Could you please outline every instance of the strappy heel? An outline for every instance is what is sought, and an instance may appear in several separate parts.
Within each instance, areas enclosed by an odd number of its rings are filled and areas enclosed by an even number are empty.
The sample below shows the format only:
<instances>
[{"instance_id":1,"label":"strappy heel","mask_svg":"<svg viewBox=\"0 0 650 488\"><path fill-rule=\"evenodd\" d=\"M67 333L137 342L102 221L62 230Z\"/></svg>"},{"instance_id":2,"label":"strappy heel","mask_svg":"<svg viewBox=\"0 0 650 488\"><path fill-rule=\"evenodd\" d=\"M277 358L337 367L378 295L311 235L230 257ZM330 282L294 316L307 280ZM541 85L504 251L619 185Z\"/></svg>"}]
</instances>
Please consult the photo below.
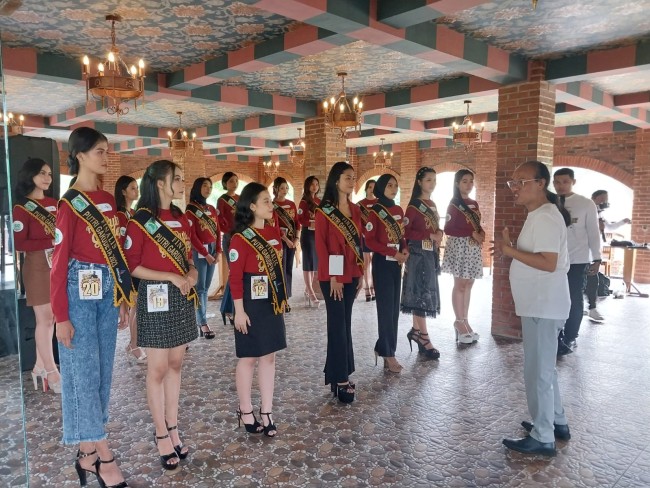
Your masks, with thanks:
<instances>
[{"instance_id":1,"label":"strappy heel","mask_svg":"<svg viewBox=\"0 0 650 488\"><path fill-rule=\"evenodd\" d=\"M199 326L199 329L200 337L203 337L208 340L210 339L214 339L216 335L214 331L211 330L207 324L202 324L204 325ZM205 331L203 330L204 327L208 329ZM224 325L225 323L225 317L224 319Z\"/></svg>"},{"instance_id":2,"label":"strappy heel","mask_svg":"<svg viewBox=\"0 0 650 488\"><path fill-rule=\"evenodd\" d=\"M237 411L238 421L238 428L243 424L245 428L248 433L257 434L262 433L263 429L263 425L259 423L255 416L252 407L250 412L242 412L240 407ZM254 423L250 424L246 424L243 420L243 415L252 415L254 419Z\"/></svg>"},{"instance_id":3,"label":"strappy heel","mask_svg":"<svg viewBox=\"0 0 650 488\"><path fill-rule=\"evenodd\" d=\"M102 478L100 474L100 464L109 464L115 462L115 458L113 457L109 460L106 461L102 460L98 457L95 463L96 472L96 476L99 484L101 488L128 488L128 483L124 480L118 484L110 485L106 485L105 481Z\"/></svg>"},{"instance_id":4,"label":"strappy heel","mask_svg":"<svg viewBox=\"0 0 650 488\"><path fill-rule=\"evenodd\" d=\"M55 369L51 371L47 371L43 370L41 373L45 376L42 376L43 386L43 391L50 389L57 394L61 394L61 382L59 370L55 368ZM48 374L59 373L59 382L51 382L47 379Z\"/></svg>"},{"instance_id":5,"label":"strappy heel","mask_svg":"<svg viewBox=\"0 0 650 488\"><path fill-rule=\"evenodd\" d=\"M332 385L332 391L335 397L342 403L353 403L356 390L354 386L348 382L349 383Z\"/></svg>"},{"instance_id":6,"label":"strappy heel","mask_svg":"<svg viewBox=\"0 0 650 488\"><path fill-rule=\"evenodd\" d=\"M409 342L409 344L411 352L412 352L413 348L412 347L412 342L415 342L418 347L418 351L421 346L417 339L419 335L419 331L413 328L411 328L411 329L407 334L406 336Z\"/></svg>"},{"instance_id":7,"label":"strappy heel","mask_svg":"<svg viewBox=\"0 0 650 488\"><path fill-rule=\"evenodd\" d=\"M263 425L263 431L265 436L270 437L275 437L277 433L277 429L271 418L272 412L265 413L261 411L261 408L258 410L263 423L263 416L266 416L269 423L267 425Z\"/></svg>"},{"instance_id":8,"label":"strappy heel","mask_svg":"<svg viewBox=\"0 0 650 488\"><path fill-rule=\"evenodd\" d=\"M464 320L456 320L454 323L456 341L461 344L472 344L474 341L474 335L468 332L466 327L463 333L459 332L459 327L458 329L457 324L461 324L465 322Z\"/></svg>"},{"instance_id":9,"label":"strappy heel","mask_svg":"<svg viewBox=\"0 0 650 488\"><path fill-rule=\"evenodd\" d=\"M146 353L143 349L138 346L134 347L131 346L131 343L128 343L125 349L129 359L131 360L135 360L137 363L142 364L146 363L147 357ZM139 354L135 353L139 350Z\"/></svg>"},{"instance_id":10,"label":"strappy heel","mask_svg":"<svg viewBox=\"0 0 650 488\"><path fill-rule=\"evenodd\" d=\"M33 382L34 386L34 390L38 390L38 379L41 378L43 392L47 392L46 378L46 374L45 369L43 369L36 371L32 370L31 375Z\"/></svg>"},{"instance_id":11,"label":"strappy heel","mask_svg":"<svg viewBox=\"0 0 650 488\"><path fill-rule=\"evenodd\" d=\"M186 459L189 453L189 449L185 452L182 451L186 447L182 442L177 445L173 446L176 453L178 457L182 460ZM168 425L167 428L168 432L170 432L174 430L178 430L177 425L176 425L169 427Z\"/></svg>"},{"instance_id":12,"label":"strappy heel","mask_svg":"<svg viewBox=\"0 0 650 488\"><path fill-rule=\"evenodd\" d=\"M424 337L427 336L428 338L428 333L423 333L418 330L417 335L418 339L416 339L419 349L419 353L420 353L432 359L439 359L440 353L434 346L429 350L426 346L432 342L429 339ZM425 342L419 342L421 338Z\"/></svg>"},{"instance_id":13,"label":"strappy heel","mask_svg":"<svg viewBox=\"0 0 650 488\"><path fill-rule=\"evenodd\" d=\"M168 462L174 459L179 459L175 448L174 451L168 454L162 455L159 454L161 466L166 470L173 470L179 467L179 462L173 463ZM162 436L156 436L155 431L153 435L154 437L154 443L157 449L158 444L158 440L162 440L165 439L170 438L169 434Z\"/></svg>"},{"instance_id":14,"label":"strappy heel","mask_svg":"<svg viewBox=\"0 0 650 488\"><path fill-rule=\"evenodd\" d=\"M79 478L80 486L83 487L87 485L87 474L90 473L97 476L97 472L86 469L82 467L80 463L80 459L98 454L96 450L90 453L83 453L78 449L77 456L75 462L75 469ZM96 467L96 462L92 464Z\"/></svg>"},{"instance_id":15,"label":"strappy heel","mask_svg":"<svg viewBox=\"0 0 650 488\"><path fill-rule=\"evenodd\" d=\"M365 288L365 296L366 302L370 302L372 299L372 295L370 291L370 288Z\"/></svg>"}]
</instances>

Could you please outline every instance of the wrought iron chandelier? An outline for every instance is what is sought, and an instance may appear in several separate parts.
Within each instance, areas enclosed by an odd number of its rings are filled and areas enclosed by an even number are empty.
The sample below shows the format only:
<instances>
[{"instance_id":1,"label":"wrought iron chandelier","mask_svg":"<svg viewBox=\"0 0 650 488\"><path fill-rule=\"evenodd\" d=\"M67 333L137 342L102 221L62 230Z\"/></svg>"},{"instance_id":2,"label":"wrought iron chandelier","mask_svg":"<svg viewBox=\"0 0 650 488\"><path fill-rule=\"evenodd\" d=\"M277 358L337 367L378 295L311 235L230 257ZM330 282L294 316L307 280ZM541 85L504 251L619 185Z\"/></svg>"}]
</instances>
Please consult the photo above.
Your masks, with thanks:
<instances>
[{"instance_id":1,"label":"wrought iron chandelier","mask_svg":"<svg viewBox=\"0 0 650 488\"><path fill-rule=\"evenodd\" d=\"M374 164L375 169L382 170L391 167L392 162L393 152L389 153L383 149L385 138L381 138L380 150L377 152L373 152Z\"/></svg>"},{"instance_id":2,"label":"wrought iron chandelier","mask_svg":"<svg viewBox=\"0 0 650 488\"><path fill-rule=\"evenodd\" d=\"M302 128L298 128L299 135L299 139L295 144L292 142L289 143L290 149L290 159L292 163L298 167L302 167L304 164L305 147L306 147L301 134Z\"/></svg>"},{"instance_id":3,"label":"wrought iron chandelier","mask_svg":"<svg viewBox=\"0 0 650 488\"><path fill-rule=\"evenodd\" d=\"M7 132L8 136L22 135L24 128L24 121L25 119L23 115L20 115L16 118L12 112L5 115L4 120L7 128ZM4 135L4 131L2 134Z\"/></svg>"},{"instance_id":4,"label":"wrought iron chandelier","mask_svg":"<svg viewBox=\"0 0 650 488\"><path fill-rule=\"evenodd\" d=\"M466 116L464 118L460 126L455 121L452 126L453 132L453 142L455 147L463 147L467 150L470 150L473 145L477 143L481 143L485 124L482 122L479 130L472 121L469 112L469 108L472 100L465 100L464 102L467 108Z\"/></svg>"},{"instance_id":5,"label":"wrought iron chandelier","mask_svg":"<svg viewBox=\"0 0 650 488\"><path fill-rule=\"evenodd\" d=\"M273 151L270 151L269 161L263 161L264 173L269 179L273 179L278 176L279 170L279 165L280 165L279 161L273 161Z\"/></svg>"},{"instance_id":6,"label":"wrought iron chandelier","mask_svg":"<svg viewBox=\"0 0 650 488\"><path fill-rule=\"evenodd\" d=\"M137 99L142 98L144 104L144 61L140 58L137 68L133 64L129 68L121 58L116 43L115 23L122 20L121 16L114 14L106 16L106 20L111 22L111 48L105 61L98 64L96 74L92 75L90 71L90 61L88 56L84 56L82 70L86 85L87 102L92 95L93 99L102 102L102 106L111 115L123 116L129 112L129 107L122 105L133 100L135 109L137 110Z\"/></svg>"},{"instance_id":7,"label":"wrought iron chandelier","mask_svg":"<svg viewBox=\"0 0 650 488\"><path fill-rule=\"evenodd\" d=\"M167 131L168 141L168 146L171 150L173 161L183 164L188 150L194 152L195 149L196 133L193 133L191 139L189 136L187 131L182 127L182 112L178 111L177 113L179 120L178 128L174 131Z\"/></svg>"},{"instance_id":8,"label":"wrought iron chandelier","mask_svg":"<svg viewBox=\"0 0 650 488\"><path fill-rule=\"evenodd\" d=\"M330 99L323 102L323 107L326 125L334 130L339 132L341 138L345 139L348 131L361 131L361 115L363 106L363 102L356 96L350 101L345 92L345 82L346 72L340 71L337 74L341 79L342 90L336 97L332 96Z\"/></svg>"}]
</instances>

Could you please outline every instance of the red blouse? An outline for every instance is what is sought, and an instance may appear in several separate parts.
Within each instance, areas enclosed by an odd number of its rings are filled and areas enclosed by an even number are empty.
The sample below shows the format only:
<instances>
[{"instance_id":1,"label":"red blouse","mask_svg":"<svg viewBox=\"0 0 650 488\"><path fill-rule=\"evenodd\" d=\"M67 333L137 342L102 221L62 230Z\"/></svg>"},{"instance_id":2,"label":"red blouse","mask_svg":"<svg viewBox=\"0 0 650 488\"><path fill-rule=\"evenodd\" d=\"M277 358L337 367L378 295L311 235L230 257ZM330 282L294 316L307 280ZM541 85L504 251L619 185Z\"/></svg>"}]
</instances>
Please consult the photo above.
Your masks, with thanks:
<instances>
[{"instance_id":1,"label":"red blouse","mask_svg":"<svg viewBox=\"0 0 650 488\"><path fill-rule=\"evenodd\" d=\"M301 199L298 209L297 214L297 219L299 223L302 227L308 228L314 224L315 220L315 213L309 211L307 200ZM317 196L314 199L316 206L320 205L320 200Z\"/></svg>"},{"instance_id":2,"label":"red blouse","mask_svg":"<svg viewBox=\"0 0 650 488\"><path fill-rule=\"evenodd\" d=\"M56 322L60 323L69 320L69 305L67 291L68 263L71 258L85 263L108 264L89 226L76 215L67 203L61 203L58 209L56 226L57 232L57 237L53 255L52 269L50 277L50 290L51 302ZM91 201L99 208L119 243L119 220L113 195L103 190L98 190L85 193Z\"/></svg>"},{"instance_id":3,"label":"red blouse","mask_svg":"<svg viewBox=\"0 0 650 488\"><path fill-rule=\"evenodd\" d=\"M340 283L351 283L353 278L357 278L363 276L363 266L357 263L355 252L347 243L344 236L335 225L331 223L327 217L321 211L317 211L315 218L316 229L315 232L315 244L318 261L318 277L319 281L329 281L331 277L329 273L329 255L344 255L343 275L336 276L336 280ZM350 203L351 218L358 231L361 232L362 225L361 216L361 212L356 204Z\"/></svg>"},{"instance_id":4,"label":"red blouse","mask_svg":"<svg viewBox=\"0 0 650 488\"><path fill-rule=\"evenodd\" d=\"M200 208L204 213L206 215L215 222L217 229L217 238L215 238L208 228L201 224L201 219L197 218L191 211L187 210L185 214L191 226L191 240L193 248L202 256L207 256L208 253L204 245L214 243L216 242L216 252L221 252L221 246L219 237L219 222L217 210L212 206L208 204L204 205L196 202L192 202Z\"/></svg>"},{"instance_id":5,"label":"red blouse","mask_svg":"<svg viewBox=\"0 0 650 488\"><path fill-rule=\"evenodd\" d=\"M387 244L398 244L401 251L406 247L406 240L402 237L399 242L394 242L389 239L386 226L375 211L371 211L368 221L366 225L365 240L366 246L372 251L385 256L394 256L398 251ZM399 225L403 228L404 222L404 213L402 209L399 205L394 205L387 209Z\"/></svg>"},{"instance_id":6,"label":"red blouse","mask_svg":"<svg viewBox=\"0 0 650 488\"><path fill-rule=\"evenodd\" d=\"M431 239L431 234L438 230L427 227L427 223L421 212L409 205L406 210L404 222L405 222L405 239L408 241L419 241ZM432 200L421 200L428 206L434 209L434 211L437 215L437 210L435 204Z\"/></svg>"},{"instance_id":7,"label":"red blouse","mask_svg":"<svg viewBox=\"0 0 650 488\"><path fill-rule=\"evenodd\" d=\"M229 280L231 293L233 300L242 299L244 294L244 273L259 275L264 275L262 263L256 251L251 247L243 236L239 234L235 234L231 241L229 254L230 266L230 271ZM282 252L282 244L280 232L278 228L274 226L265 225L264 229L255 229L261 236L279 252Z\"/></svg>"},{"instance_id":8,"label":"red blouse","mask_svg":"<svg viewBox=\"0 0 650 488\"><path fill-rule=\"evenodd\" d=\"M225 234L231 232L234 225L234 221L235 209L229 205L223 197L227 197L227 194L225 194L217 200L217 211L219 228L221 232ZM234 194L232 197L236 203L239 199L239 195Z\"/></svg>"},{"instance_id":9,"label":"red blouse","mask_svg":"<svg viewBox=\"0 0 650 488\"><path fill-rule=\"evenodd\" d=\"M290 200L286 199L281 202L274 200L276 204L284 209L292 219L296 228L296 234L298 233L301 227L301 224L298 219L298 213L297 208L294 202ZM282 222L279 217L276 211L274 211L277 220L281 230L282 228Z\"/></svg>"},{"instance_id":10,"label":"red blouse","mask_svg":"<svg viewBox=\"0 0 650 488\"><path fill-rule=\"evenodd\" d=\"M467 221L465 215L456 207L450 204L447 210L447 216L444 231L446 235L457 237L468 237L472 236L474 229L471 223ZM464 199L464 201L470 209L477 213L480 217L479 207L477 202L471 199Z\"/></svg>"},{"instance_id":11,"label":"red blouse","mask_svg":"<svg viewBox=\"0 0 650 488\"><path fill-rule=\"evenodd\" d=\"M131 272L139 266L158 271L169 272L182 275L171 259L157 246L141 227L133 221L130 221L127 228L124 247L127 260ZM177 217L173 216L171 210L160 210L159 219L163 221L176 235L182 239L185 244L187 258L189 263L193 263L191 252L191 229L190 224L186 216L182 214Z\"/></svg>"},{"instance_id":12,"label":"red blouse","mask_svg":"<svg viewBox=\"0 0 650 488\"><path fill-rule=\"evenodd\" d=\"M13 220L14 246L17 251L42 251L54 247L54 236L47 233L44 226L22 206L15 205L13 209ZM43 199L35 200L49 212L56 216L57 212L57 200L49 197L44 197Z\"/></svg>"},{"instance_id":13,"label":"red blouse","mask_svg":"<svg viewBox=\"0 0 650 488\"><path fill-rule=\"evenodd\" d=\"M124 238L126 234L126 229L128 222L134 213L132 210L127 210L126 212L118 211L117 214L119 221L119 228L120 242L123 246L124 242Z\"/></svg>"}]
</instances>

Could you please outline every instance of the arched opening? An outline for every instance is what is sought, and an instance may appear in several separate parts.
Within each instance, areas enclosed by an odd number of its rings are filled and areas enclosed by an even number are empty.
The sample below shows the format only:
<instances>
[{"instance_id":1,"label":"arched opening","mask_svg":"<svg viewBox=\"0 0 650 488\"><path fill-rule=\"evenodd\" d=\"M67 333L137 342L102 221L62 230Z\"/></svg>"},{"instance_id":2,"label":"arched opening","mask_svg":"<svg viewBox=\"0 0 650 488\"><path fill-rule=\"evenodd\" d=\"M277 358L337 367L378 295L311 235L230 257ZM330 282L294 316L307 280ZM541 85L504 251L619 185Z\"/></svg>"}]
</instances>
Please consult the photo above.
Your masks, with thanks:
<instances>
[{"instance_id":1,"label":"arched opening","mask_svg":"<svg viewBox=\"0 0 650 488\"><path fill-rule=\"evenodd\" d=\"M207 203L216 207L218 198L222 195L226 193L226 191L223 187L221 182L221 178L222 174L209 177L213 183L213 188L210 196L206 199ZM238 179L238 185L236 190L236 194L240 194L243 188L249 183L253 181L248 175L241 173L237 173Z\"/></svg>"},{"instance_id":2,"label":"arched opening","mask_svg":"<svg viewBox=\"0 0 650 488\"><path fill-rule=\"evenodd\" d=\"M441 228L444 228L446 221L447 208L453 196L454 188L454 176L456 171L449 171L438 172L436 176L436 186L432 195L432 199L436 205L441 218L440 223ZM476 184L469 196L472 199L476 199ZM478 202L480 207L481 202Z\"/></svg>"}]
</instances>

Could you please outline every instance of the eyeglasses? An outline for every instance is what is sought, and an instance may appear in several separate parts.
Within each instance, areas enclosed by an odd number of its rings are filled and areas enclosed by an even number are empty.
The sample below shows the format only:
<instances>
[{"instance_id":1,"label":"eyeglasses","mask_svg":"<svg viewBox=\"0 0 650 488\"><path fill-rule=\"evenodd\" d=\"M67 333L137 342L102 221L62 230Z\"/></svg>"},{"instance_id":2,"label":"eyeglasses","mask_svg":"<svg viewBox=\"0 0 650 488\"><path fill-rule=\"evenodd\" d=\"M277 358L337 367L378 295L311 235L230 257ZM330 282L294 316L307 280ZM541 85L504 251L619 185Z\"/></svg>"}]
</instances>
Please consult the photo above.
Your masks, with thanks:
<instances>
[{"instance_id":1,"label":"eyeglasses","mask_svg":"<svg viewBox=\"0 0 650 488\"><path fill-rule=\"evenodd\" d=\"M525 184L526 183L532 181L538 181L538 178L532 178L534 179L520 180L513 180L507 181L507 185L511 190L517 188L522 188Z\"/></svg>"}]
</instances>

